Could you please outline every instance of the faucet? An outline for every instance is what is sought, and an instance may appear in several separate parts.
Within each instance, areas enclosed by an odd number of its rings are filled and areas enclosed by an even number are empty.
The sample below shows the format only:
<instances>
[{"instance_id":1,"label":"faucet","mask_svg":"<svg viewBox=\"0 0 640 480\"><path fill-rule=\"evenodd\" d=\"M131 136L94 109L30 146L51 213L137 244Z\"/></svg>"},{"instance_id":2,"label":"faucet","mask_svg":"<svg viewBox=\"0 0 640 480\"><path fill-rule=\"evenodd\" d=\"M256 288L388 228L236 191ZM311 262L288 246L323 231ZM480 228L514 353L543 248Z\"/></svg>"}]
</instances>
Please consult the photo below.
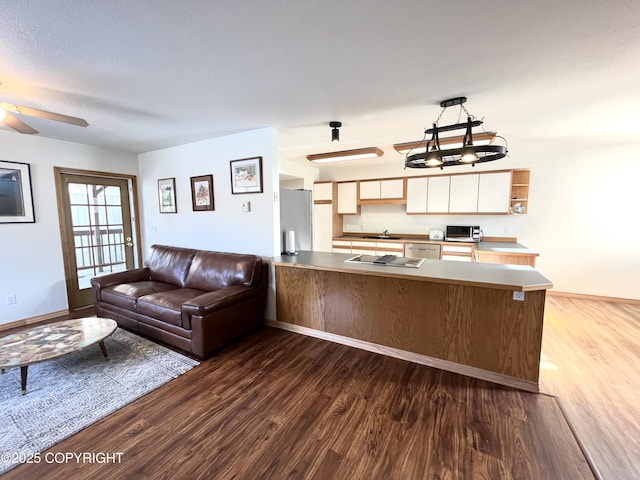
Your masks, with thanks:
<instances>
[{"instance_id":1,"label":"faucet","mask_svg":"<svg viewBox=\"0 0 640 480\"><path fill-rule=\"evenodd\" d=\"M389 229L385 229L382 234L381 236L383 237L387 237L391 235L390 234L388 230Z\"/></svg>"}]
</instances>

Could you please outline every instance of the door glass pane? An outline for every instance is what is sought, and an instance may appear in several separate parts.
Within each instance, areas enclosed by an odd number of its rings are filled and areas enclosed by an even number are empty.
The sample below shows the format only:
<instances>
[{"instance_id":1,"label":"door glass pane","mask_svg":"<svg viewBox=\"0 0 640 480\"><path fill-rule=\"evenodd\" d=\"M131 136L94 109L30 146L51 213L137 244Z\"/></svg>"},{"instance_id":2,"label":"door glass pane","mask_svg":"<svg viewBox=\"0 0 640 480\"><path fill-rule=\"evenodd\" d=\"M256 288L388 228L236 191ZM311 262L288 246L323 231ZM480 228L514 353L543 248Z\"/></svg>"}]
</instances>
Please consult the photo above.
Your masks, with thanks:
<instances>
[{"instance_id":1,"label":"door glass pane","mask_svg":"<svg viewBox=\"0 0 640 480\"><path fill-rule=\"evenodd\" d=\"M107 208L107 216L109 224L122 224L122 210L120 206L110 206L108 207Z\"/></svg>"},{"instance_id":2,"label":"door glass pane","mask_svg":"<svg viewBox=\"0 0 640 480\"><path fill-rule=\"evenodd\" d=\"M85 226L90 224L90 219L89 210L88 206L84 205L71 205L71 213L73 221L73 226L78 226L82 225Z\"/></svg>"},{"instance_id":3,"label":"door glass pane","mask_svg":"<svg viewBox=\"0 0 640 480\"><path fill-rule=\"evenodd\" d=\"M89 203L93 205L105 205L105 192L104 194L105 187L100 185L87 185L89 192Z\"/></svg>"},{"instance_id":4,"label":"door glass pane","mask_svg":"<svg viewBox=\"0 0 640 480\"><path fill-rule=\"evenodd\" d=\"M70 202L76 264L79 289L91 288L90 280L92 277L126 269L126 259L123 230L123 216L121 204L121 188L117 186L109 186L88 184L68 183L68 192Z\"/></svg>"},{"instance_id":5,"label":"door glass pane","mask_svg":"<svg viewBox=\"0 0 640 480\"><path fill-rule=\"evenodd\" d=\"M121 205L120 188L115 186L107 186L105 189L106 205Z\"/></svg>"},{"instance_id":6,"label":"door glass pane","mask_svg":"<svg viewBox=\"0 0 640 480\"><path fill-rule=\"evenodd\" d=\"M87 204L88 200L87 199L87 192L86 185L82 184L77 184L69 183L68 186L70 198L70 202L73 206L73 204Z\"/></svg>"}]
</instances>

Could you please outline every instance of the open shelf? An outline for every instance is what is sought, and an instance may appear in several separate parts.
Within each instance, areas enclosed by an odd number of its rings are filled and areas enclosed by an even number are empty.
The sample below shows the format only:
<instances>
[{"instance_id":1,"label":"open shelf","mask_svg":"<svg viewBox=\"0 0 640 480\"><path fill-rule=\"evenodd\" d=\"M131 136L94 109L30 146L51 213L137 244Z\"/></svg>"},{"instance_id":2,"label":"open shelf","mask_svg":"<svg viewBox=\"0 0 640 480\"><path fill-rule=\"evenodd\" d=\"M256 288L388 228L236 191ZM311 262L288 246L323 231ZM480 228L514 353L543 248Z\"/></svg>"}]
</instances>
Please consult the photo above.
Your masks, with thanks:
<instances>
[{"instance_id":1,"label":"open shelf","mask_svg":"<svg viewBox=\"0 0 640 480\"><path fill-rule=\"evenodd\" d=\"M520 215L528 213L528 200L530 176L530 170L526 169L512 170L510 202L510 214Z\"/></svg>"}]
</instances>

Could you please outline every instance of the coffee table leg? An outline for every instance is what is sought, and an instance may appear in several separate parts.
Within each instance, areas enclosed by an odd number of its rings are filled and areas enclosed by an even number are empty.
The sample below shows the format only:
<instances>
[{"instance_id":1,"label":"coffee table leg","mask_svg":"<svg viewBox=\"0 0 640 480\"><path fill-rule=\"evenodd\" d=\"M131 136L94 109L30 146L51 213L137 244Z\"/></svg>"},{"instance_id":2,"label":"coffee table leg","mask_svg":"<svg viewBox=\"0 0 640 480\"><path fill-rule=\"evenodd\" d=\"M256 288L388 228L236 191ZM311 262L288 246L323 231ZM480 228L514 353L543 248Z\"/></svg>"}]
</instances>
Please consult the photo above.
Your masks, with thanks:
<instances>
[{"instance_id":1,"label":"coffee table leg","mask_svg":"<svg viewBox=\"0 0 640 480\"><path fill-rule=\"evenodd\" d=\"M100 341L102 342L99 342L100 347L103 354L105 358L105 360L109 360L109 357L105 346L104 341Z\"/></svg>"},{"instance_id":2,"label":"coffee table leg","mask_svg":"<svg viewBox=\"0 0 640 480\"><path fill-rule=\"evenodd\" d=\"M27 375L28 371L28 366L21 366L21 385L22 395L26 394Z\"/></svg>"}]
</instances>

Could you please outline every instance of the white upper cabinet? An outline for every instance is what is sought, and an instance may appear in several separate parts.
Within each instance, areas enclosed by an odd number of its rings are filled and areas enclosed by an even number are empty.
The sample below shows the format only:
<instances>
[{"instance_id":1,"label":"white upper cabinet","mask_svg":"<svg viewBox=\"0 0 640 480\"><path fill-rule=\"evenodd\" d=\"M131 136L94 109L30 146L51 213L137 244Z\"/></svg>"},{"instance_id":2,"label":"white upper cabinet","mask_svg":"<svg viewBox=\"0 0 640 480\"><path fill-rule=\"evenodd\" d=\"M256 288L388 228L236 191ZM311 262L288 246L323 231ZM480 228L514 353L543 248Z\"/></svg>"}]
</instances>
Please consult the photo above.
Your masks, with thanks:
<instances>
[{"instance_id":1,"label":"white upper cabinet","mask_svg":"<svg viewBox=\"0 0 640 480\"><path fill-rule=\"evenodd\" d=\"M360 190L359 196L360 200L365 199L380 199L380 180L373 180L369 181L360 181Z\"/></svg>"},{"instance_id":2,"label":"white upper cabinet","mask_svg":"<svg viewBox=\"0 0 640 480\"><path fill-rule=\"evenodd\" d=\"M450 176L446 175L441 176L433 176L428 178L427 205L427 213L449 213L449 202Z\"/></svg>"},{"instance_id":3,"label":"white upper cabinet","mask_svg":"<svg viewBox=\"0 0 640 480\"><path fill-rule=\"evenodd\" d=\"M359 199L362 200L387 199L402 199L404 196L404 181L401 177L400 179L372 180L360 181L360 188Z\"/></svg>"},{"instance_id":4,"label":"white upper cabinet","mask_svg":"<svg viewBox=\"0 0 640 480\"><path fill-rule=\"evenodd\" d=\"M333 182L327 182L325 183L315 183L313 187L313 197L314 201L333 201Z\"/></svg>"},{"instance_id":5,"label":"white upper cabinet","mask_svg":"<svg viewBox=\"0 0 640 480\"><path fill-rule=\"evenodd\" d=\"M353 181L354 182L348 182L338 183L338 197L337 214L351 214L355 215L359 213L358 210L357 187L357 182Z\"/></svg>"},{"instance_id":6,"label":"white upper cabinet","mask_svg":"<svg viewBox=\"0 0 640 480\"><path fill-rule=\"evenodd\" d=\"M509 213L511 182L511 171L506 172L485 173L480 176L478 194L478 213Z\"/></svg>"},{"instance_id":7,"label":"white upper cabinet","mask_svg":"<svg viewBox=\"0 0 640 480\"><path fill-rule=\"evenodd\" d=\"M478 194L479 174L467 174L463 175L451 175L449 199L449 213L478 213Z\"/></svg>"},{"instance_id":8,"label":"white upper cabinet","mask_svg":"<svg viewBox=\"0 0 640 480\"><path fill-rule=\"evenodd\" d=\"M385 199L393 199L404 198L404 179L398 179L382 180L380 183L380 198Z\"/></svg>"},{"instance_id":9,"label":"white upper cabinet","mask_svg":"<svg viewBox=\"0 0 640 480\"><path fill-rule=\"evenodd\" d=\"M428 177L407 178L407 196L406 213L427 213L427 207Z\"/></svg>"}]
</instances>

